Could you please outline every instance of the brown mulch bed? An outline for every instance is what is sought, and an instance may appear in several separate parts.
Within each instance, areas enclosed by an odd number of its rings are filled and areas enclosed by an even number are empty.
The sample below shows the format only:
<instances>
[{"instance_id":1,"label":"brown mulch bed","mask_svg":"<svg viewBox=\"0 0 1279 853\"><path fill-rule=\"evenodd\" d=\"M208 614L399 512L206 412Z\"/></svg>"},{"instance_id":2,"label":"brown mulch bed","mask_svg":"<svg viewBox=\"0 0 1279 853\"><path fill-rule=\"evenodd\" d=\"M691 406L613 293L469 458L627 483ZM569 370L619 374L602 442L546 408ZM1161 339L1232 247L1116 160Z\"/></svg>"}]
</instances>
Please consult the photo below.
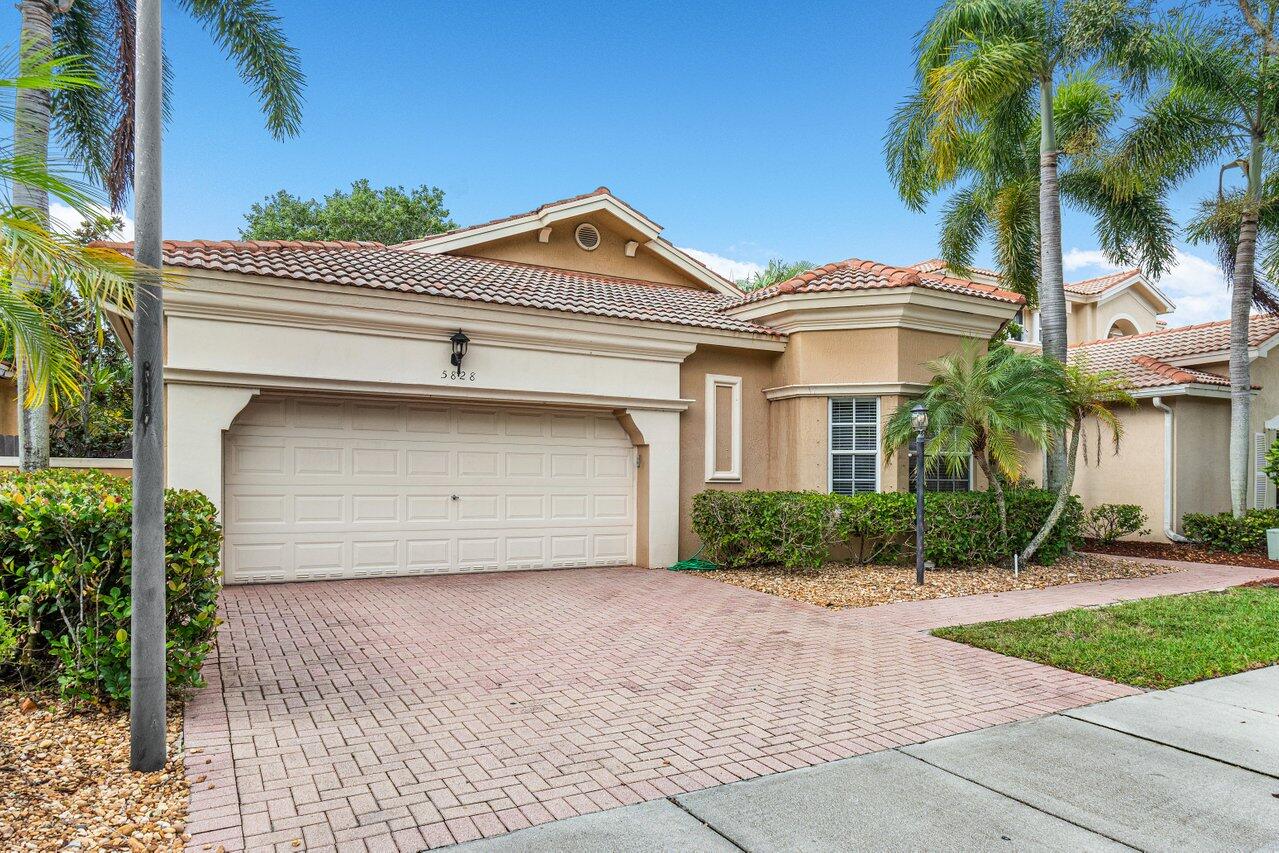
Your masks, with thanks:
<instances>
[{"instance_id":1,"label":"brown mulch bed","mask_svg":"<svg viewBox=\"0 0 1279 853\"><path fill-rule=\"evenodd\" d=\"M924 587L916 586L914 566L865 566L831 565L817 570L747 569L698 572L699 576L794 600L831 608L853 608L907 601L915 601L1025 589L1036 589L1081 582L1153 576L1178 571L1173 567L1078 554L1049 566L1030 566L1015 577L1010 569L992 566L936 569L927 572Z\"/></svg>"},{"instance_id":2,"label":"brown mulch bed","mask_svg":"<svg viewBox=\"0 0 1279 853\"><path fill-rule=\"evenodd\" d=\"M1208 550L1193 544L1126 541L1104 543L1097 540L1086 539L1080 550L1092 552L1147 559L1161 559L1225 565L1232 565L1279 570L1279 561L1271 560L1263 553L1249 552L1238 554L1222 551Z\"/></svg>"},{"instance_id":3,"label":"brown mulch bed","mask_svg":"<svg viewBox=\"0 0 1279 853\"><path fill-rule=\"evenodd\" d=\"M189 789L177 745L181 732L180 708L171 707L168 722L170 758L164 771L137 774L128 769L129 741L128 713L120 709L92 708L70 712L48 699L30 700L0 691L0 849L22 851L75 849L80 850L154 851L183 849Z\"/></svg>"},{"instance_id":4,"label":"brown mulch bed","mask_svg":"<svg viewBox=\"0 0 1279 853\"><path fill-rule=\"evenodd\" d=\"M1272 578L1266 578L1249 581L1239 585L1240 587L1257 588L1279 588L1279 576Z\"/></svg>"}]
</instances>

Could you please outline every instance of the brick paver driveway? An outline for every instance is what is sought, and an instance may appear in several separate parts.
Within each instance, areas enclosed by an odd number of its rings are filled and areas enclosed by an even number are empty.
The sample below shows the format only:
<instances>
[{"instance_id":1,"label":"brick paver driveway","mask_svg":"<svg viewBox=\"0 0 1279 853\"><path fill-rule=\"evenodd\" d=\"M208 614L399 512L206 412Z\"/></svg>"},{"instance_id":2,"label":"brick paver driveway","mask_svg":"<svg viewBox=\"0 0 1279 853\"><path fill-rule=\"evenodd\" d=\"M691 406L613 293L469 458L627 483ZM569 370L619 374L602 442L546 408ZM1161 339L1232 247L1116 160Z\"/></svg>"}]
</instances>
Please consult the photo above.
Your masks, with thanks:
<instances>
[{"instance_id":1,"label":"brick paver driveway","mask_svg":"<svg viewBox=\"0 0 1279 853\"><path fill-rule=\"evenodd\" d=\"M1132 689L938 640L921 631L930 626L1237 582L1265 571L1221 567L1148 579L837 612L795 603L697 577L632 569L579 570L226 588L218 658L205 666L210 685L187 706L186 740L194 849L222 843L228 849L411 850L502 833L536 823L841 758L1125 695Z\"/></svg>"}]
</instances>

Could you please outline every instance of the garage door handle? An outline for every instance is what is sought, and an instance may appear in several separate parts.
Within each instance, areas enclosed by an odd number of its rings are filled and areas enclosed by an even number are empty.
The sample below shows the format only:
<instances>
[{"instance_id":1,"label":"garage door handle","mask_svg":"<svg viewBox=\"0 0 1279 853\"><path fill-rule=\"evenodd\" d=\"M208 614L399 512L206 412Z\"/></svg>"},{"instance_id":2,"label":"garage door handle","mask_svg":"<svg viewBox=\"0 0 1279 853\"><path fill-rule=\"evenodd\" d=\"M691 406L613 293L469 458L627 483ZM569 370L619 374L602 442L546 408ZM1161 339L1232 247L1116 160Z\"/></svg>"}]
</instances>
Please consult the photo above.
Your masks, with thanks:
<instances>
[{"instance_id":1,"label":"garage door handle","mask_svg":"<svg viewBox=\"0 0 1279 853\"><path fill-rule=\"evenodd\" d=\"M456 494L452 494L451 496L451 500L455 501L459 500L460 496Z\"/></svg>"}]
</instances>

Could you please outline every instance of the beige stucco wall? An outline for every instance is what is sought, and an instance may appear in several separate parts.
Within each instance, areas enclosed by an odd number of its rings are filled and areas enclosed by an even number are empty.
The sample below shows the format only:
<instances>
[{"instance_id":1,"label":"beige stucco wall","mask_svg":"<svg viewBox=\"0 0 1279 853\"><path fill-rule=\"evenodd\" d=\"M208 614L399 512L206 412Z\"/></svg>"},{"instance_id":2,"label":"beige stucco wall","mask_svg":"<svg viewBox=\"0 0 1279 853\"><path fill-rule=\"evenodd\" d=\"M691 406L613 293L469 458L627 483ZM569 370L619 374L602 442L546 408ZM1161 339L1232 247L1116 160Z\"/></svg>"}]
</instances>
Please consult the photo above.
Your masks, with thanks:
<instances>
[{"instance_id":1,"label":"beige stucco wall","mask_svg":"<svg viewBox=\"0 0 1279 853\"><path fill-rule=\"evenodd\" d=\"M1192 512L1215 513L1229 510L1231 505L1229 489L1229 431L1230 409L1229 401L1224 399L1195 397L1180 397L1167 401L1174 410L1174 517L1179 531L1182 516Z\"/></svg>"},{"instance_id":2,"label":"beige stucco wall","mask_svg":"<svg viewBox=\"0 0 1279 853\"><path fill-rule=\"evenodd\" d=\"M1137 409L1120 409L1117 414L1123 427L1118 456L1114 454L1109 435L1103 430L1100 451L1098 455L1096 424L1089 424L1084 436L1089 442L1086 462L1082 446L1078 458L1074 491L1087 509L1105 503L1125 503L1139 505L1146 514L1151 534L1140 538L1163 540L1162 532L1164 507L1164 413L1154 408L1150 400L1141 400ZM1036 472L1042 471L1042 458L1036 460Z\"/></svg>"},{"instance_id":3,"label":"beige stucco wall","mask_svg":"<svg viewBox=\"0 0 1279 853\"><path fill-rule=\"evenodd\" d=\"M7 435L16 435L18 429L16 380L12 378L0 378L0 434Z\"/></svg>"},{"instance_id":4,"label":"beige stucco wall","mask_svg":"<svg viewBox=\"0 0 1279 853\"><path fill-rule=\"evenodd\" d=\"M1094 302L1072 302L1068 328L1069 343L1073 345L1084 342L1106 338L1115 322L1122 318L1131 321L1137 333L1154 331L1157 327L1157 316L1151 303L1134 288L1128 288L1110 299Z\"/></svg>"},{"instance_id":5,"label":"beige stucco wall","mask_svg":"<svg viewBox=\"0 0 1279 853\"><path fill-rule=\"evenodd\" d=\"M790 335L786 350L779 361L777 385L848 383L928 382L933 374L923 366L929 361L958 350L965 340L960 336L902 328L887 328L804 331Z\"/></svg>"},{"instance_id":6,"label":"beige stucco wall","mask_svg":"<svg viewBox=\"0 0 1279 853\"><path fill-rule=\"evenodd\" d=\"M1095 337L1102 338L1107 337L1113 324L1121 317L1132 321L1139 333L1155 331L1157 327L1157 316L1150 302L1130 287L1111 299L1097 303Z\"/></svg>"},{"instance_id":7,"label":"beige stucco wall","mask_svg":"<svg viewBox=\"0 0 1279 853\"><path fill-rule=\"evenodd\" d=\"M1096 453L1097 434L1095 422L1085 428L1089 443L1087 463L1081 447L1073 490L1087 510L1102 503L1127 503L1140 505L1147 516L1150 534L1139 538L1155 541L1167 541L1164 535L1165 413L1155 408L1151 398L1140 398L1136 409L1121 409L1116 412L1124 428L1118 456L1114 454L1107 434L1103 429L1100 460ZM1161 398L1173 411L1173 500L1171 524L1180 533L1182 516L1191 512L1218 512L1230 509L1227 472L1229 411L1228 399L1177 395ZM1026 474L1036 481L1042 480L1043 455L1031 449L1026 454Z\"/></svg>"},{"instance_id":8,"label":"beige stucco wall","mask_svg":"<svg viewBox=\"0 0 1279 853\"><path fill-rule=\"evenodd\" d=\"M770 423L771 407L763 392L772 384L777 354L738 350L715 346L699 346L696 351L685 359L680 372L680 396L691 402L680 418L680 557L687 557L696 550L697 541L691 526L692 497L705 489L722 489L731 490L772 488L770 449L776 438ZM738 376L742 379L741 407L742 463L740 482L706 482L706 375ZM724 423L723 412L718 412L720 423Z\"/></svg>"},{"instance_id":9,"label":"beige stucco wall","mask_svg":"<svg viewBox=\"0 0 1279 853\"><path fill-rule=\"evenodd\" d=\"M548 244L539 242L538 230L454 251L458 254L512 261L706 289L704 285L656 255L644 245L647 238L622 226L615 218L601 213L594 213L554 223ZM575 230L581 222L591 222L601 233L601 243L595 250L587 251L579 247L574 237ZM624 250L628 240L637 240L640 244L634 257L627 257Z\"/></svg>"}]
</instances>

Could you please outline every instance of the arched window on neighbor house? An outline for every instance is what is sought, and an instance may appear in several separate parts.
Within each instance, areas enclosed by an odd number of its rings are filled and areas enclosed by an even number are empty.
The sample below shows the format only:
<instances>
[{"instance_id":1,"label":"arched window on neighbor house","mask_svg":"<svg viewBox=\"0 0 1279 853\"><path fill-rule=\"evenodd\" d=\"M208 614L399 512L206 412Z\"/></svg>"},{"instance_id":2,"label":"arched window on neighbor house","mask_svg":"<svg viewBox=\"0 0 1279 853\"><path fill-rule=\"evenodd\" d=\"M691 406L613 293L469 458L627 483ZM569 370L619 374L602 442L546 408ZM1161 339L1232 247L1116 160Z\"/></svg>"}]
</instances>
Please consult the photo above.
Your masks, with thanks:
<instances>
[{"instance_id":1,"label":"arched window on neighbor house","mask_svg":"<svg viewBox=\"0 0 1279 853\"><path fill-rule=\"evenodd\" d=\"M1107 335L1108 338L1117 338L1137 334L1138 330L1134 323L1130 320L1126 318L1118 318L1113 323Z\"/></svg>"}]
</instances>

